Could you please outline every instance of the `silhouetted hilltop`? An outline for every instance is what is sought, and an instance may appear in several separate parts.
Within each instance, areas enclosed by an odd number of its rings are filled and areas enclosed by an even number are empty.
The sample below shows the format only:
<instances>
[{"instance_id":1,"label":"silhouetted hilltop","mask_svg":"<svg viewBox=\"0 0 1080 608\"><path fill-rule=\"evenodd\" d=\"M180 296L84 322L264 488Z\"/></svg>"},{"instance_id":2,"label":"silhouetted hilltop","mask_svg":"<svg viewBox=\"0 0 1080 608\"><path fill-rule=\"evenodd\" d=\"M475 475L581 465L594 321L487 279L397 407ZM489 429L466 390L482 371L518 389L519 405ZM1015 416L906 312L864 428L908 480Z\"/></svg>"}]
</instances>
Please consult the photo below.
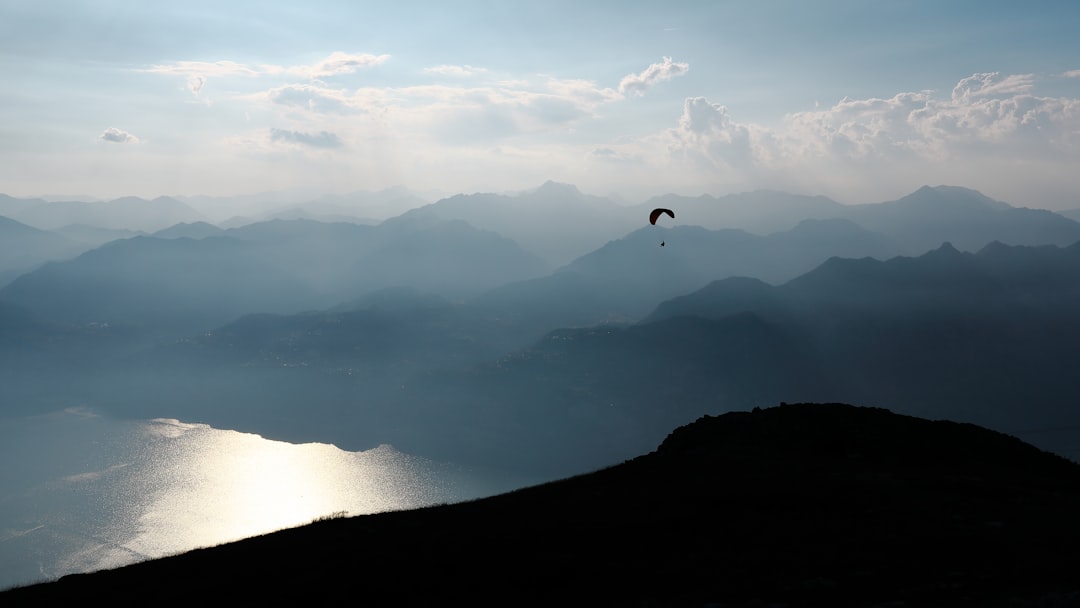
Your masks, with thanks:
<instances>
[{"instance_id":1,"label":"silhouetted hilltop","mask_svg":"<svg viewBox=\"0 0 1080 608\"><path fill-rule=\"evenodd\" d=\"M93 574L67 576L56 582L14 589L0 594L4 606L146 602L167 590L170 601L178 603L242 601L246 603L406 605L894 606L1069 606L1080 600L1080 519L1080 467L1010 437L970 425L900 416L885 410L837 404L798 404L702 418L671 433L655 452L600 471L472 502L320 522L247 540Z\"/></svg>"}]
</instances>

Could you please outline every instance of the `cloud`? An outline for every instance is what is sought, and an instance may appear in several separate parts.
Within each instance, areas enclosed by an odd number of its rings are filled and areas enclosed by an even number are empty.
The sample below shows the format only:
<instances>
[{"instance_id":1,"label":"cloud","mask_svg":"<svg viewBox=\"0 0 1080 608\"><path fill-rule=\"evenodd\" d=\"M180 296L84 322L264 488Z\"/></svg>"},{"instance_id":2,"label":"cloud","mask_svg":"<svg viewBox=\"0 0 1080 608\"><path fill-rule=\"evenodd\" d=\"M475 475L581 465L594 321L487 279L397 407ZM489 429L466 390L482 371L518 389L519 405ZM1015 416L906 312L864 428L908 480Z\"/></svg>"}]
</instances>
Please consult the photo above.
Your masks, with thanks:
<instances>
[{"instance_id":1,"label":"cloud","mask_svg":"<svg viewBox=\"0 0 1080 608\"><path fill-rule=\"evenodd\" d=\"M624 94L643 95L647 89L659 82L668 80L686 73L689 69L689 63L674 63L671 57L663 57L662 62L652 64L643 71L637 74L630 74L624 77L620 82L618 91Z\"/></svg>"},{"instance_id":2,"label":"cloud","mask_svg":"<svg viewBox=\"0 0 1080 608\"><path fill-rule=\"evenodd\" d=\"M1034 76L1029 74L1025 75L1014 75L1003 77L997 72L979 73L963 79L953 88L952 96L954 101L961 102L979 97L1006 96L1030 92L1033 86Z\"/></svg>"},{"instance_id":3,"label":"cloud","mask_svg":"<svg viewBox=\"0 0 1080 608\"><path fill-rule=\"evenodd\" d=\"M357 71L379 65L387 61L391 55L357 54L349 54L337 51L322 60L311 65L292 66L283 68L272 66L262 66L267 73L276 73L283 71L289 74L296 75L310 79L326 77L336 75L353 73Z\"/></svg>"},{"instance_id":4,"label":"cloud","mask_svg":"<svg viewBox=\"0 0 1080 608\"><path fill-rule=\"evenodd\" d=\"M665 149L675 174L718 185L787 188L844 197L875 196L890 188L899 193L925 183L962 183L1018 195L1044 188L1047 172L1055 173L1075 190L1080 184L1070 168L1080 161L1080 98L1036 96L1038 78L1025 74L980 73L961 79L945 98L931 91L903 92L888 98L843 99L832 106L786 116L782 124L770 127L738 122L724 106L700 97L687 99L675 126L638 142L639 154ZM653 165L664 166L653 156Z\"/></svg>"},{"instance_id":5,"label":"cloud","mask_svg":"<svg viewBox=\"0 0 1080 608\"><path fill-rule=\"evenodd\" d=\"M306 110L317 113L346 113L354 111L360 108L358 102L344 91L319 86L302 84L294 84L271 89L265 93L265 97L275 104Z\"/></svg>"},{"instance_id":6,"label":"cloud","mask_svg":"<svg viewBox=\"0 0 1080 608\"><path fill-rule=\"evenodd\" d=\"M466 65L440 65L424 68L424 72L446 76L459 77L468 77L480 74L486 73L487 69Z\"/></svg>"},{"instance_id":7,"label":"cloud","mask_svg":"<svg viewBox=\"0 0 1080 608\"><path fill-rule=\"evenodd\" d=\"M201 91L206 81L206 77L200 74L192 74L188 77L187 84L187 89L197 96Z\"/></svg>"},{"instance_id":8,"label":"cloud","mask_svg":"<svg viewBox=\"0 0 1080 608\"><path fill-rule=\"evenodd\" d=\"M693 159L697 163L715 167L748 167L754 163L749 127L735 122L729 114L726 106L711 103L703 97L685 99L683 111L677 126L668 133L672 140L671 148L674 154Z\"/></svg>"},{"instance_id":9,"label":"cloud","mask_svg":"<svg viewBox=\"0 0 1080 608\"><path fill-rule=\"evenodd\" d=\"M114 127L110 127L101 134L99 138L103 141L117 143L139 143L139 139L132 134Z\"/></svg>"},{"instance_id":10,"label":"cloud","mask_svg":"<svg viewBox=\"0 0 1080 608\"><path fill-rule=\"evenodd\" d=\"M273 142L284 142L298 144L311 147L328 149L339 148L343 146L341 139L335 134L327 131L322 131L314 134L302 132L271 128L270 131L270 140Z\"/></svg>"},{"instance_id":11,"label":"cloud","mask_svg":"<svg viewBox=\"0 0 1080 608\"><path fill-rule=\"evenodd\" d=\"M206 62L202 61L180 61L169 64L158 64L137 71L159 74L182 76L186 78L186 89L194 95L198 96L209 78L238 77L252 78L283 75L296 76L309 80L351 73L382 64L389 59L390 55L358 54L350 54L338 51L313 64L287 66L267 64L253 66L231 61Z\"/></svg>"},{"instance_id":12,"label":"cloud","mask_svg":"<svg viewBox=\"0 0 1080 608\"><path fill-rule=\"evenodd\" d=\"M215 77L232 75L255 76L259 74L258 70L237 62L227 61L208 62L198 61L179 61L171 64L160 64L138 70L145 72L160 74L191 76L189 75L215 76Z\"/></svg>"}]
</instances>

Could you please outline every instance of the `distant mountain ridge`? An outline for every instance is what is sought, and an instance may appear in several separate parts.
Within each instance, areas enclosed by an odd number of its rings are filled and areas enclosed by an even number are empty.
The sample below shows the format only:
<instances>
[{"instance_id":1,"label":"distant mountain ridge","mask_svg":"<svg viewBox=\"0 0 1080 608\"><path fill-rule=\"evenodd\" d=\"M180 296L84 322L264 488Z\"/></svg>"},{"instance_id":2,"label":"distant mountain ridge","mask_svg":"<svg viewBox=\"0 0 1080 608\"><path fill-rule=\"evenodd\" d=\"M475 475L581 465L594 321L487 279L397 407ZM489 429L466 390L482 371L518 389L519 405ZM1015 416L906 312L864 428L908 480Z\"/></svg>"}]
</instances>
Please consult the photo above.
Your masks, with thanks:
<instances>
[{"instance_id":1,"label":"distant mountain ridge","mask_svg":"<svg viewBox=\"0 0 1080 608\"><path fill-rule=\"evenodd\" d=\"M73 257L82 252L85 248L62 235L38 229L9 218L0 216L0 288L20 274L30 271L49 260Z\"/></svg>"},{"instance_id":2,"label":"distant mountain ridge","mask_svg":"<svg viewBox=\"0 0 1080 608\"><path fill-rule=\"evenodd\" d=\"M136 197L125 197L107 201L87 203L75 201L61 202L15 199L6 196L0 199L0 214L44 230L53 230L74 224L84 224L101 228L152 231L162 229L181 222L206 221L204 217L186 204L169 197L159 197L149 201Z\"/></svg>"},{"instance_id":3,"label":"distant mountain ridge","mask_svg":"<svg viewBox=\"0 0 1080 608\"><path fill-rule=\"evenodd\" d=\"M163 238L144 236L115 241L68 261L51 263L16 279L0 290L0 299L20 305L54 321L81 324L92 322L157 326L179 335L207 330L251 312L287 313L326 308L387 287L410 286L455 298L465 297L510 281L539 276L547 270L542 261L494 233L479 231L464 223L439 221L425 227L396 224L374 227L348 223L329 224L307 220L275 220L219 232L202 228L205 238ZM189 235L194 226L182 229Z\"/></svg>"}]
</instances>

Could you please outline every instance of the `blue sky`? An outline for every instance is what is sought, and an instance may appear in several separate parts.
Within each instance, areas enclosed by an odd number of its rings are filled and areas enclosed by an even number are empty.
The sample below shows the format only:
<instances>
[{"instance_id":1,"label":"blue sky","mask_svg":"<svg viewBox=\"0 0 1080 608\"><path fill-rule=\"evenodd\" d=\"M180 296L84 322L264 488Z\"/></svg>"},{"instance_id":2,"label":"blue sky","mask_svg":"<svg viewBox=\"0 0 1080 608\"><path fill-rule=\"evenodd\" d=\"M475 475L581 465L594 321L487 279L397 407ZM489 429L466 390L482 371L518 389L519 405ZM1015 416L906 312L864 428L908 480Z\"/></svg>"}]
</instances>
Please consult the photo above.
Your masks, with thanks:
<instances>
[{"instance_id":1,"label":"blue sky","mask_svg":"<svg viewBox=\"0 0 1080 608\"><path fill-rule=\"evenodd\" d=\"M827 195L841 202L874 202L902 196L924 184L964 185L1017 205L1061 209L1080 208L1080 4L1066 2L870 1L534 2L209 2L0 0L0 72L8 84L0 100L0 192L16 196L233 195L292 188L333 194L395 186L445 193L518 190L556 179L595 194L616 193L634 202L664 192L717 195L761 188Z\"/></svg>"}]
</instances>

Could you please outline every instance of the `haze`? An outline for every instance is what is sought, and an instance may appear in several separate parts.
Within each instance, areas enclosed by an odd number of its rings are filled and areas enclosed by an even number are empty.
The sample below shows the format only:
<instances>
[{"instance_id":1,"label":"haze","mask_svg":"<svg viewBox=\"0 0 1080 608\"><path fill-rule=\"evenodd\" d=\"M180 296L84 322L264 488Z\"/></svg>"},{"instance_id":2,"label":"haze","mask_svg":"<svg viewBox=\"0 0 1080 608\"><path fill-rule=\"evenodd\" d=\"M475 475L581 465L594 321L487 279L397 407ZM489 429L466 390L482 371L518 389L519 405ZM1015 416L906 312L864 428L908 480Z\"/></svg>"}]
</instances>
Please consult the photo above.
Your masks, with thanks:
<instances>
[{"instance_id":1,"label":"haze","mask_svg":"<svg viewBox=\"0 0 1080 608\"><path fill-rule=\"evenodd\" d=\"M1076 208L1080 154L1080 43L1074 32L1080 9L1071 3L933 2L876 3L775 1L771 2L577 3L401 2L378 6L333 2L195 2L178 3L91 2L0 2L0 63L7 91L0 101L0 191L18 197L231 196L276 190L299 191L310 197L404 186L430 200L457 193L519 191L553 180L633 202L664 193L721 195L764 188L823 195L846 204L896 199L926 184L959 184L1017 205L1059 210Z\"/></svg>"}]
</instances>

